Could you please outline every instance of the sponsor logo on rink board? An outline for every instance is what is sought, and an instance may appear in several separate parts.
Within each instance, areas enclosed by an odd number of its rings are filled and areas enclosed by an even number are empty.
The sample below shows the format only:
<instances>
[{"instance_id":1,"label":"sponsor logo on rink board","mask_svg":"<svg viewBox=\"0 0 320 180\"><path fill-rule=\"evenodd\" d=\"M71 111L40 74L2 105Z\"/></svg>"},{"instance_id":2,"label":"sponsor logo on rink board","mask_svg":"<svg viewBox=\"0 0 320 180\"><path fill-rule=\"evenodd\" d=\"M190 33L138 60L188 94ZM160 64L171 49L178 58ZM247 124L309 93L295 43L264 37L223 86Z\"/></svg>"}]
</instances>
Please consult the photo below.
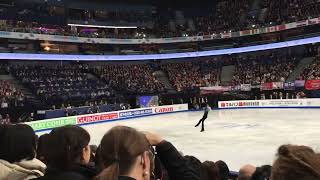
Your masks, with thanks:
<instances>
[{"instance_id":1,"label":"sponsor logo on rink board","mask_svg":"<svg viewBox=\"0 0 320 180\"><path fill-rule=\"evenodd\" d=\"M77 124L76 119L76 117L65 117L61 118L58 118L46 120L30 122L26 123L27 124L29 125L36 131L47 129L49 129L63 126L68 125L73 125Z\"/></svg>"}]
</instances>

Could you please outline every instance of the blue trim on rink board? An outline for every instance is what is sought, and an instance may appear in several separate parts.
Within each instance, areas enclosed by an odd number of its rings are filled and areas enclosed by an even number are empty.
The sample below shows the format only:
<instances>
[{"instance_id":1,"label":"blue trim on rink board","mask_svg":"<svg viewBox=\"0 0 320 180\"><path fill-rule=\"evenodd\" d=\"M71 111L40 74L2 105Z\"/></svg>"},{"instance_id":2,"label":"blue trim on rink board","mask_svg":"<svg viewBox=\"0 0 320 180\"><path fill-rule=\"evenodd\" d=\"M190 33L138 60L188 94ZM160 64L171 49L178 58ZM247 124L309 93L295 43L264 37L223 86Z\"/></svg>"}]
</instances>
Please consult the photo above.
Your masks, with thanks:
<instances>
[{"instance_id":1,"label":"blue trim on rink board","mask_svg":"<svg viewBox=\"0 0 320 180\"><path fill-rule=\"evenodd\" d=\"M182 111L170 112L155 114L140 115L140 116L129 117L119 118L111 120L105 120L94 122L87 123L81 124L78 125L81 126L85 126L94 124L105 123L118 121L122 121L130 119L138 118L143 117L154 116L159 115L170 114L175 113L186 112L190 110L184 110ZM51 130L53 128L51 128L47 129L40 130L34 131L37 133Z\"/></svg>"}]
</instances>

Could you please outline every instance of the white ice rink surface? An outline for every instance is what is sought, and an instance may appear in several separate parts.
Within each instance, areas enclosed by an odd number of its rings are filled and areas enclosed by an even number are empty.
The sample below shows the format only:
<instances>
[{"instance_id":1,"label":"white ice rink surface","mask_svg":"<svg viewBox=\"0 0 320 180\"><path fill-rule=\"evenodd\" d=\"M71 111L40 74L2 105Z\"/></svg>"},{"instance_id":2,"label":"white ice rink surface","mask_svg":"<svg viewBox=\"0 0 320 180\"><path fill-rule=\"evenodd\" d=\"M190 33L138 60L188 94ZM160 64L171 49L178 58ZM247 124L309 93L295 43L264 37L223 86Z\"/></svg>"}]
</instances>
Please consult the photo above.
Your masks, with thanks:
<instances>
[{"instance_id":1,"label":"white ice rink surface","mask_svg":"<svg viewBox=\"0 0 320 180\"><path fill-rule=\"evenodd\" d=\"M116 125L124 125L136 128L140 130L156 132L163 136L163 138L171 142L181 151L186 155L193 155L203 161L208 160L214 161L223 160L228 164L231 170L238 170L240 166L248 163L256 165L272 164L278 147L283 144L287 144L291 143L311 146L320 152L320 109L243 109L239 110L227 110L211 111L205 123L205 132L200 133L200 127L193 127L202 116L204 112L184 112L145 117L83 126L91 135L91 144L98 144L105 132L112 127Z\"/></svg>"}]
</instances>

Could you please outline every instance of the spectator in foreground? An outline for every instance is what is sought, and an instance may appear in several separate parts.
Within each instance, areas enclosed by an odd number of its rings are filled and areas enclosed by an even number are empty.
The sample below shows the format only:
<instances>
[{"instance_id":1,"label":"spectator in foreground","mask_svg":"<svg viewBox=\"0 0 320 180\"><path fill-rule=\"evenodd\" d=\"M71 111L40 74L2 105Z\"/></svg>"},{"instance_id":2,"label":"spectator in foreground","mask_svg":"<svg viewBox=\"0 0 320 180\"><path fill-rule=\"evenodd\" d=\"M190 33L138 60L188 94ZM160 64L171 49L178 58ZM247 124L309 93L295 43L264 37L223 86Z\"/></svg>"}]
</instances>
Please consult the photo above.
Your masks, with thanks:
<instances>
[{"instance_id":1,"label":"spectator in foreground","mask_svg":"<svg viewBox=\"0 0 320 180\"><path fill-rule=\"evenodd\" d=\"M238 180L250 180L253 174L256 170L256 167L255 167L251 165L244 165L244 166L240 168L239 174L238 176Z\"/></svg>"},{"instance_id":2,"label":"spectator in foreground","mask_svg":"<svg viewBox=\"0 0 320 180\"><path fill-rule=\"evenodd\" d=\"M9 125L1 127L0 140L0 179L7 180L20 180L31 179L43 176L46 168L46 165L39 160L35 158L36 154L37 137L33 130L30 126L23 124L19 124L15 125Z\"/></svg>"},{"instance_id":3,"label":"spectator in foreground","mask_svg":"<svg viewBox=\"0 0 320 180\"><path fill-rule=\"evenodd\" d=\"M43 162L46 163L46 159L45 158L47 157L46 154L48 150L47 143L48 145L49 138L49 134L44 134L40 136L38 140L37 149L37 158Z\"/></svg>"},{"instance_id":4,"label":"spectator in foreground","mask_svg":"<svg viewBox=\"0 0 320 180\"><path fill-rule=\"evenodd\" d=\"M108 131L104 136L101 141L99 153L101 163L100 164L103 170L99 176L95 179L102 180L125 180L129 179L136 180L148 180L153 177L154 163L154 157L152 146L156 146L156 150L163 165L168 172L170 179L179 180L199 180L200 178L192 168L188 166L185 158L179 154L179 153L172 144L164 140L160 136L150 133L146 133L144 134L132 128L123 126L117 126Z\"/></svg>"},{"instance_id":5,"label":"spectator in foreground","mask_svg":"<svg viewBox=\"0 0 320 180\"><path fill-rule=\"evenodd\" d=\"M199 176L201 180L207 180L207 176L205 175L207 175L204 168L203 169L201 161L197 158L193 156L187 155L183 157L187 160L188 165L192 167L198 174L198 176Z\"/></svg>"},{"instance_id":6,"label":"spectator in foreground","mask_svg":"<svg viewBox=\"0 0 320 180\"><path fill-rule=\"evenodd\" d=\"M272 167L269 165L264 165L260 167L257 167L255 172L254 173L251 178L251 180L269 180L271 176L271 171Z\"/></svg>"},{"instance_id":7,"label":"spectator in foreground","mask_svg":"<svg viewBox=\"0 0 320 180\"><path fill-rule=\"evenodd\" d=\"M95 179L104 180L133 179L140 180L144 179L148 180L153 172L154 164L153 165L154 154L151 153L151 147L148 141L145 136L141 133L132 128L127 127L117 126L108 131L103 137L101 141L99 152L100 161L99 163L103 172Z\"/></svg>"},{"instance_id":8,"label":"spectator in foreground","mask_svg":"<svg viewBox=\"0 0 320 180\"><path fill-rule=\"evenodd\" d=\"M274 163L272 168L272 172L271 179L274 180L320 180L320 156L314 152L311 148L306 146L288 145L284 145L278 148L278 157Z\"/></svg>"},{"instance_id":9,"label":"spectator in foreground","mask_svg":"<svg viewBox=\"0 0 320 180\"><path fill-rule=\"evenodd\" d=\"M211 161L206 161L202 163L202 167L203 167L207 176L207 179L210 180L220 180L219 169L215 163Z\"/></svg>"},{"instance_id":10,"label":"spectator in foreground","mask_svg":"<svg viewBox=\"0 0 320 180\"><path fill-rule=\"evenodd\" d=\"M216 164L219 170L220 179L223 180L227 180L229 179L229 175L230 173L229 169L227 165L224 161L219 160L219 161L216 162Z\"/></svg>"},{"instance_id":11,"label":"spectator in foreground","mask_svg":"<svg viewBox=\"0 0 320 180\"><path fill-rule=\"evenodd\" d=\"M96 175L96 171L93 169L88 167L91 152L89 147L90 137L89 133L84 129L80 127L71 125L67 125L62 127L56 128L49 134L47 145L47 151L45 155L45 158L47 162L48 168L46 173L44 177L38 178L41 180L58 179L58 177L67 174L77 174L84 179L92 179Z\"/></svg>"}]
</instances>

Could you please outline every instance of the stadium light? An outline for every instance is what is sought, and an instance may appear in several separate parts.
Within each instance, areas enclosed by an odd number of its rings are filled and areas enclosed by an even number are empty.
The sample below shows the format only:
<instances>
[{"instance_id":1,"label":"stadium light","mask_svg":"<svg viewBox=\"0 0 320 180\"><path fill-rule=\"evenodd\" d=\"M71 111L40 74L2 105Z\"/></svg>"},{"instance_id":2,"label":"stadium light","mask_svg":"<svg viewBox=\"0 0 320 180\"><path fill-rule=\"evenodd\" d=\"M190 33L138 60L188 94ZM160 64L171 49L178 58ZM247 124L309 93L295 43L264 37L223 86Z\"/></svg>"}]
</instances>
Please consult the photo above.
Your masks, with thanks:
<instances>
[{"instance_id":1,"label":"stadium light","mask_svg":"<svg viewBox=\"0 0 320 180\"><path fill-rule=\"evenodd\" d=\"M94 25L78 24L68 24L68 26L84 27L100 28L104 28L117 29L135 29L139 27L135 26L110 26Z\"/></svg>"}]
</instances>

